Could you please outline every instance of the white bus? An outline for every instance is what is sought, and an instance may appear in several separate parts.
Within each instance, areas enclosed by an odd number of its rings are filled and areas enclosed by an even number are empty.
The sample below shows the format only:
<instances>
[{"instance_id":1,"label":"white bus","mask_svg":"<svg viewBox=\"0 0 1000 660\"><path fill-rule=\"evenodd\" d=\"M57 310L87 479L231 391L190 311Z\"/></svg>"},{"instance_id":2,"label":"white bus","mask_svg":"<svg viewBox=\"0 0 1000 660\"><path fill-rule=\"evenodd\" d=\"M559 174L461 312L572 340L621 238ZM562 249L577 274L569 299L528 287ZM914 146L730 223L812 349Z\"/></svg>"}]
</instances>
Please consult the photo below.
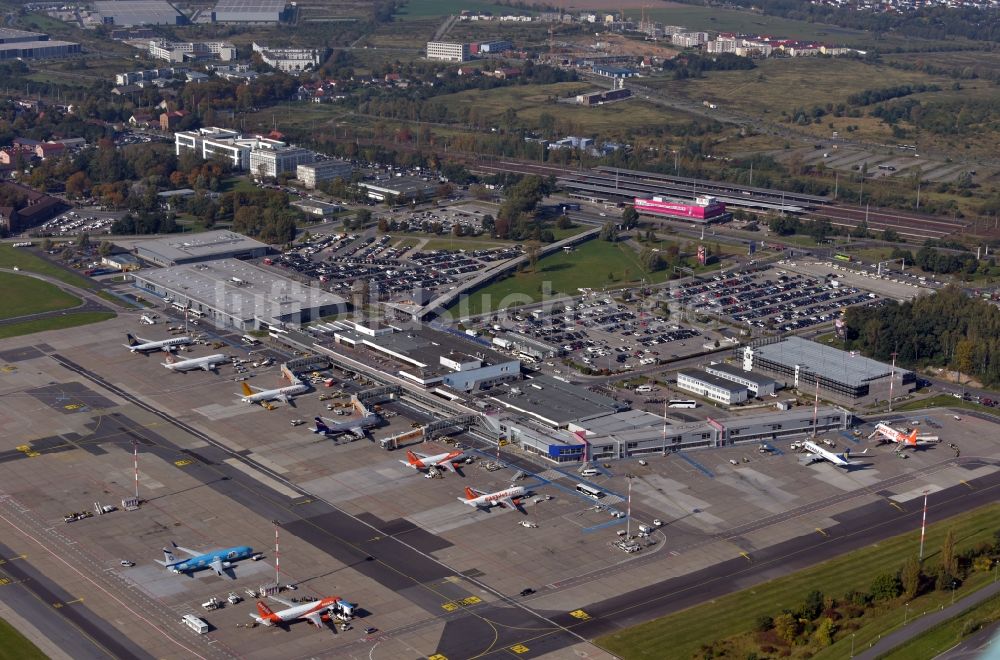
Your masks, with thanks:
<instances>
[{"instance_id":1,"label":"white bus","mask_svg":"<svg viewBox=\"0 0 1000 660\"><path fill-rule=\"evenodd\" d=\"M697 407L697 402L694 400L670 400L667 407L674 408L686 408L693 409Z\"/></svg>"},{"instance_id":2,"label":"white bus","mask_svg":"<svg viewBox=\"0 0 1000 660\"><path fill-rule=\"evenodd\" d=\"M193 630L201 634L205 634L209 632L209 626L204 620L196 616L188 614L182 618L182 622Z\"/></svg>"},{"instance_id":3,"label":"white bus","mask_svg":"<svg viewBox=\"0 0 1000 660\"><path fill-rule=\"evenodd\" d=\"M601 498L606 494L602 491L582 483L578 483L576 486L576 490L584 495L594 499L599 499Z\"/></svg>"}]
</instances>

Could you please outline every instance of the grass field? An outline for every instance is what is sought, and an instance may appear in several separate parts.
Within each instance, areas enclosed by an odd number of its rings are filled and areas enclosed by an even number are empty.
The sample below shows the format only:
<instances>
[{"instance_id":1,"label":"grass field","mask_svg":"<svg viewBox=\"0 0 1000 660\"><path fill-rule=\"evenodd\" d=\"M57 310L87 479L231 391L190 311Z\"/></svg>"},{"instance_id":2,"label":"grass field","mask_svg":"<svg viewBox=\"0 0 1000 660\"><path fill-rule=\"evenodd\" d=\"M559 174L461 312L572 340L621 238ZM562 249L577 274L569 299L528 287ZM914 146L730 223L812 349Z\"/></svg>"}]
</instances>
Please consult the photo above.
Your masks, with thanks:
<instances>
[{"instance_id":1,"label":"grass field","mask_svg":"<svg viewBox=\"0 0 1000 660\"><path fill-rule=\"evenodd\" d=\"M482 0L408 0L400 11L394 16L399 20L404 20L432 17L441 17L459 14L462 10L467 10L473 13L489 12L497 15L512 14L527 14L536 12L501 5Z\"/></svg>"},{"instance_id":2,"label":"grass field","mask_svg":"<svg viewBox=\"0 0 1000 660\"><path fill-rule=\"evenodd\" d=\"M4 291L3 298L3 305L0 309L0 319L6 319L38 313L70 308L80 304L81 300L64 292L53 285L32 277L8 273L0 273L0 291Z\"/></svg>"},{"instance_id":3,"label":"grass field","mask_svg":"<svg viewBox=\"0 0 1000 660\"><path fill-rule=\"evenodd\" d=\"M12 626L4 620L0 618L0 660L44 660L48 657Z\"/></svg>"},{"instance_id":4,"label":"grass field","mask_svg":"<svg viewBox=\"0 0 1000 660\"><path fill-rule=\"evenodd\" d=\"M81 288L92 289L94 285L91 280L61 268L37 256L24 248L13 248L10 244L2 243L0 247L0 268L12 268L16 266L22 270L46 275L58 280Z\"/></svg>"},{"instance_id":5,"label":"grass field","mask_svg":"<svg viewBox=\"0 0 1000 660\"><path fill-rule=\"evenodd\" d=\"M625 658L668 658L685 659L693 657L703 644L749 632L760 615L775 616L785 608L794 609L801 603L808 592L815 589L838 599L851 590L867 592L874 577L882 573L897 571L907 554L916 552L919 542L919 529L822 563L816 566L731 594L683 611L600 638L595 642L609 651ZM924 565L936 566L940 546L947 531L954 529L958 553L983 541L992 540L1000 513L1000 505L994 503L928 526ZM887 630L901 624L904 614L901 606L863 620L864 625L854 632L856 648L861 649ZM950 599L951 593L932 592L911 602L909 613L911 619L920 612L931 610ZM841 631L834 644L812 657L817 658L846 658L852 641L850 634ZM957 593L958 597L968 594L992 579L992 574L972 573ZM739 580L739 573L719 579ZM780 570L780 559L775 559L775 569Z\"/></svg>"},{"instance_id":6,"label":"grass field","mask_svg":"<svg viewBox=\"0 0 1000 660\"><path fill-rule=\"evenodd\" d=\"M539 259L535 271L519 273L478 290L448 310L463 316L485 313L489 311L539 301L546 290L551 291L551 295L576 294L579 287L588 287L598 289L608 286L616 286L644 278L648 281L663 281L667 275L666 271L651 274L644 271L635 252L625 245L596 240L591 240L570 253L558 253Z\"/></svg>"},{"instance_id":7,"label":"grass field","mask_svg":"<svg viewBox=\"0 0 1000 660\"><path fill-rule=\"evenodd\" d=\"M899 412L941 407L961 408L971 410L975 410L994 414L998 414L997 410L972 401L968 401L945 394L941 394L925 399L911 401L895 406L894 409ZM959 385L953 385L957 389Z\"/></svg>"},{"instance_id":8,"label":"grass field","mask_svg":"<svg viewBox=\"0 0 1000 660\"><path fill-rule=\"evenodd\" d=\"M71 328L107 320L115 318L116 314L112 312L82 312L78 313L67 313L62 315L49 317L37 320L0 325L0 339L8 338L52 330Z\"/></svg>"},{"instance_id":9,"label":"grass field","mask_svg":"<svg viewBox=\"0 0 1000 660\"><path fill-rule=\"evenodd\" d=\"M942 623L882 656L883 660L910 660L914 658L932 658L961 642L963 638L984 626L1000 619L1000 596L994 596L954 618ZM986 658L987 654L980 657Z\"/></svg>"}]
</instances>

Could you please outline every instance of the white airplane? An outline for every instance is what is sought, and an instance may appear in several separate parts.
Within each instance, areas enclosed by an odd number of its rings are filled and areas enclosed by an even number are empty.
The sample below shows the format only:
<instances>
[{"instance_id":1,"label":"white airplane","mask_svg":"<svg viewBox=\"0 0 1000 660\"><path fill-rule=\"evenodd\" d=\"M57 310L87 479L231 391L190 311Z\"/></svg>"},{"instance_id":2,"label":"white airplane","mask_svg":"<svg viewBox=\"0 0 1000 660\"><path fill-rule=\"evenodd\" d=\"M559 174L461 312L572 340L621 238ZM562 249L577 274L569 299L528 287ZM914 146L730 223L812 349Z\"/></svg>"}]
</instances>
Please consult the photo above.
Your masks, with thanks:
<instances>
[{"instance_id":1,"label":"white airplane","mask_svg":"<svg viewBox=\"0 0 1000 660\"><path fill-rule=\"evenodd\" d=\"M918 431L914 429L908 434L901 432L885 423L880 423L876 425L875 431L869 436L869 439L876 435L880 435L880 441L895 443L902 446L899 448L911 447L915 448L923 443L919 442L917 437Z\"/></svg>"},{"instance_id":2,"label":"white airplane","mask_svg":"<svg viewBox=\"0 0 1000 660\"><path fill-rule=\"evenodd\" d=\"M267 626L282 625L294 620L301 619L307 620L318 628L324 628L323 618L331 613L339 609L342 602L339 597L330 597L314 600L304 603L295 603L270 595L271 599L286 606L287 609L274 612L262 601L257 601L257 608L259 615L249 614L257 623Z\"/></svg>"},{"instance_id":3,"label":"white airplane","mask_svg":"<svg viewBox=\"0 0 1000 660\"><path fill-rule=\"evenodd\" d=\"M468 487L465 488L465 498L459 497L458 500L470 506L487 509L497 504L501 505L507 508L518 510L519 506L519 502L516 498L523 497L526 492L524 487L516 486L492 493L487 493Z\"/></svg>"},{"instance_id":4,"label":"white airplane","mask_svg":"<svg viewBox=\"0 0 1000 660\"><path fill-rule=\"evenodd\" d=\"M458 472L452 463L459 460L464 457L464 452L459 450L433 455L420 454L409 450L406 452L407 460L400 460L399 462L408 467L418 470L427 470L438 467L442 467L452 472Z\"/></svg>"},{"instance_id":5,"label":"white airplane","mask_svg":"<svg viewBox=\"0 0 1000 660\"><path fill-rule=\"evenodd\" d=\"M853 464L850 461L850 451L847 447L842 454L837 454L823 448L810 440L805 440L802 444L803 448L809 452L807 465L817 461L826 460L839 467L849 467ZM861 454L866 454L868 450L867 447Z\"/></svg>"},{"instance_id":6,"label":"white airplane","mask_svg":"<svg viewBox=\"0 0 1000 660\"><path fill-rule=\"evenodd\" d=\"M238 394L237 396L241 396L241 401L250 404L263 403L273 400L277 400L287 403L295 395L307 391L308 386L302 383L295 383L285 387L267 390L260 390L256 391L243 381L242 386L242 395Z\"/></svg>"},{"instance_id":7,"label":"white airplane","mask_svg":"<svg viewBox=\"0 0 1000 660\"><path fill-rule=\"evenodd\" d=\"M350 419L345 421L326 423L323 418L318 416L314 418L315 423L314 434L320 434L326 436L334 436L346 433L349 433L359 438L364 438L366 429L373 427L379 424L381 420L377 414L366 411L363 417L359 419Z\"/></svg>"},{"instance_id":8,"label":"white airplane","mask_svg":"<svg viewBox=\"0 0 1000 660\"><path fill-rule=\"evenodd\" d=\"M195 369L201 369L205 371L212 371L216 365L229 361L224 354L215 354L207 356L177 361L172 356L168 356L165 362L161 364L166 368L172 371L184 372Z\"/></svg>"},{"instance_id":9,"label":"white airplane","mask_svg":"<svg viewBox=\"0 0 1000 660\"><path fill-rule=\"evenodd\" d=\"M158 350L169 351L176 350L178 347L192 343L191 337L185 336L157 341L152 341L133 336L129 332L127 335L128 343L124 345L133 353L138 352L144 353Z\"/></svg>"}]
</instances>

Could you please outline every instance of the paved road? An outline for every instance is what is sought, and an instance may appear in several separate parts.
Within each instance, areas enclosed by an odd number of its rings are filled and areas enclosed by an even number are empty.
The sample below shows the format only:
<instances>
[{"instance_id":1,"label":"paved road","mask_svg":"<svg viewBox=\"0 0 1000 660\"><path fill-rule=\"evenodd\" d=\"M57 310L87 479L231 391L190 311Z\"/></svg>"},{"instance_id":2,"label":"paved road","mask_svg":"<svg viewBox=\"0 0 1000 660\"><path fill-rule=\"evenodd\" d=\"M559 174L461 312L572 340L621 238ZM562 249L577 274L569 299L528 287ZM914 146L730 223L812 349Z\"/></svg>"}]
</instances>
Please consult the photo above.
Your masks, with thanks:
<instances>
[{"instance_id":1,"label":"paved road","mask_svg":"<svg viewBox=\"0 0 1000 660\"><path fill-rule=\"evenodd\" d=\"M996 660L1000 655L1000 636L998 632L1000 628L1000 620L970 636L954 647L937 656L936 660Z\"/></svg>"},{"instance_id":2,"label":"paved road","mask_svg":"<svg viewBox=\"0 0 1000 660\"><path fill-rule=\"evenodd\" d=\"M856 656L860 660L872 660L913 638L929 630L935 626L959 615L971 607L980 603L994 595L1000 593L1000 582L995 582L974 593L959 600L953 604L938 611L915 620L880 639L875 645ZM970 657L978 657L975 653Z\"/></svg>"},{"instance_id":3,"label":"paved road","mask_svg":"<svg viewBox=\"0 0 1000 660\"><path fill-rule=\"evenodd\" d=\"M0 544L0 556L6 560L0 567L0 577L10 581L0 587L0 599L26 619L47 639L75 659L92 660L114 658L153 658L115 628L39 571L26 560L13 558L17 555L7 546Z\"/></svg>"}]
</instances>

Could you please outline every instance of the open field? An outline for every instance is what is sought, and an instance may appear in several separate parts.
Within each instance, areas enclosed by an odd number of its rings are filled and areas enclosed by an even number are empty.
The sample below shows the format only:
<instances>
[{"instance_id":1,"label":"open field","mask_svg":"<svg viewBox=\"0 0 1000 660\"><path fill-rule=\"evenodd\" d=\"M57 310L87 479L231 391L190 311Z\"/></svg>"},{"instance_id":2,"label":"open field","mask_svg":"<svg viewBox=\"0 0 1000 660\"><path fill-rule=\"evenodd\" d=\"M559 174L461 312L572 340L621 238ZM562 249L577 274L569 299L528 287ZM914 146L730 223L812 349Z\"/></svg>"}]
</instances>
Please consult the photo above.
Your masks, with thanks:
<instances>
[{"instance_id":1,"label":"open field","mask_svg":"<svg viewBox=\"0 0 1000 660\"><path fill-rule=\"evenodd\" d=\"M660 619L600 638L598 644L621 657L638 658L691 658L702 644L750 631L757 616L779 614L783 608L796 608L808 592L815 589L837 599L852 590L867 592L874 577L882 573L897 571L907 553L914 552L919 542L919 528L912 532L894 537L878 544L845 555L791 575L758 585ZM958 552L993 538L1000 505L991 504L964 514L930 525L927 530L925 566L935 566L940 546L949 528L955 531ZM902 622L904 614L899 607L874 618L855 633L857 648L863 648L880 634ZM910 612L935 609L941 600L950 600L951 593L932 592L913 601ZM990 574L973 574L958 591L959 596L968 594L992 578ZM852 639L849 634L821 653L825 657L844 657Z\"/></svg>"},{"instance_id":2,"label":"open field","mask_svg":"<svg viewBox=\"0 0 1000 660\"><path fill-rule=\"evenodd\" d=\"M14 248L9 244L0 244L0 268L12 268L16 266L22 270L33 272L49 276L71 285L88 289L94 288L93 282L86 278L58 267L22 248Z\"/></svg>"},{"instance_id":3,"label":"open field","mask_svg":"<svg viewBox=\"0 0 1000 660\"><path fill-rule=\"evenodd\" d=\"M70 328L100 322L114 318L116 314L109 312L83 312L79 313L71 313L30 321L0 325L0 339L36 333L51 330Z\"/></svg>"},{"instance_id":4,"label":"open field","mask_svg":"<svg viewBox=\"0 0 1000 660\"><path fill-rule=\"evenodd\" d=\"M82 303L79 299L63 292L52 284L26 276L7 273L0 273L0 289L5 292L3 296L3 306L0 310L0 319L6 319L33 314L58 310L73 307Z\"/></svg>"},{"instance_id":5,"label":"open field","mask_svg":"<svg viewBox=\"0 0 1000 660\"><path fill-rule=\"evenodd\" d=\"M5 621L0 618L0 660L44 660L47 656L13 627Z\"/></svg>"},{"instance_id":6,"label":"open field","mask_svg":"<svg viewBox=\"0 0 1000 660\"><path fill-rule=\"evenodd\" d=\"M666 271L651 274L644 271L636 253L625 245L596 240L591 240L571 253L561 253L550 255L539 260L534 271L519 273L474 292L465 300L452 307L450 311L459 312L462 316L479 314L494 309L538 301L548 286L552 295L567 294L576 294L579 288L584 287L599 289L645 278L649 281L662 281L668 276Z\"/></svg>"},{"instance_id":7,"label":"open field","mask_svg":"<svg viewBox=\"0 0 1000 660\"><path fill-rule=\"evenodd\" d=\"M945 406L955 408L962 408L995 414L995 410L972 401L967 401L945 394L941 394L930 398L907 402L903 404L895 406L895 410L900 412L926 409ZM958 389L958 384L954 386Z\"/></svg>"},{"instance_id":8,"label":"open field","mask_svg":"<svg viewBox=\"0 0 1000 660\"><path fill-rule=\"evenodd\" d=\"M533 11L496 4L482 0L408 0L400 11L395 15L397 19L402 20L431 17L442 17L459 14L462 10L467 10L473 13L489 12L497 15L506 14L525 14L534 13Z\"/></svg>"},{"instance_id":9,"label":"open field","mask_svg":"<svg viewBox=\"0 0 1000 660\"><path fill-rule=\"evenodd\" d=\"M968 610L964 613L927 631L882 657L886 660L908 660L914 658L932 658L958 644L971 632L1000 619L1000 595L994 597ZM977 626L970 631L970 626Z\"/></svg>"}]
</instances>

